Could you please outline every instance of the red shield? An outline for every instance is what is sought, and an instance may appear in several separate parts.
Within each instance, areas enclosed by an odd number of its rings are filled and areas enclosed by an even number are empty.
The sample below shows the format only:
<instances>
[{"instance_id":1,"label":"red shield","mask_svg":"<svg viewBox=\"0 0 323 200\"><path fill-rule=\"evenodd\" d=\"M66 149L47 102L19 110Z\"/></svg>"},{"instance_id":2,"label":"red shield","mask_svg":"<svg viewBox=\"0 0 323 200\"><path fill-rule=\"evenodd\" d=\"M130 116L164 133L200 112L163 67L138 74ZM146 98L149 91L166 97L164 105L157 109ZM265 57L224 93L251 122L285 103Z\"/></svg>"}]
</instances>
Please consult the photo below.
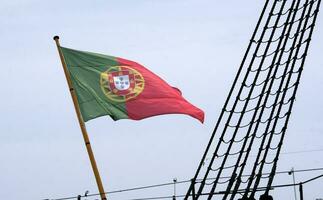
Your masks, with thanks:
<instances>
[{"instance_id":1,"label":"red shield","mask_svg":"<svg viewBox=\"0 0 323 200\"><path fill-rule=\"evenodd\" d=\"M135 86L135 77L133 73L131 71L127 70L123 70L121 71L109 72L108 75L109 85L110 91L119 96L124 96L129 94L134 90Z\"/></svg>"}]
</instances>

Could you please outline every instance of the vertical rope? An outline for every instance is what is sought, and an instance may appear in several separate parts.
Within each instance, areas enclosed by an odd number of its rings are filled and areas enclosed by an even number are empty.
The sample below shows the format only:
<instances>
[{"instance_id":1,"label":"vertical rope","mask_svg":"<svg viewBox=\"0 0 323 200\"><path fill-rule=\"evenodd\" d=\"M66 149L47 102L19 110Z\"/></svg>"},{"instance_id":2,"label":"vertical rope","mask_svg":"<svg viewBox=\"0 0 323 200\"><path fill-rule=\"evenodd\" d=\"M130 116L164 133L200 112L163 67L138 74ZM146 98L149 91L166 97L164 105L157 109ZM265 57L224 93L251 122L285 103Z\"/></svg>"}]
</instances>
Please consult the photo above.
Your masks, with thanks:
<instances>
[{"instance_id":1,"label":"vertical rope","mask_svg":"<svg viewBox=\"0 0 323 200\"><path fill-rule=\"evenodd\" d=\"M233 91L236 85L238 79L243 68L245 62L250 50L251 46L252 45L258 30L261 23L269 2L269 0L266 0L260 16L255 29L253 33L249 43L247 49L237 73L230 90L226 100L223 108L217 122L208 144L204 153L201 160L195 175L193 179L195 183L196 181L196 180L202 167L205 160L208 152L212 143L217 129L221 121L226 108L231 97ZM192 190L193 184L191 184L187 193L184 199L187 200ZM205 179L204 182L202 183L205 183Z\"/></svg>"},{"instance_id":2,"label":"vertical rope","mask_svg":"<svg viewBox=\"0 0 323 200\"><path fill-rule=\"evenodd\" d=\"M266 189L262 198L267 196L273 181L279 155L285 134L308 49L321 0L308 0L302 5L303 0L275 0L271 1L267 0L261 14L233 83L197 170L186 195L184 199L188 199L193 194L193 199L198 199L206 194L208 200L212 199L216 192L222 200L235 199L237 193L242 193L244 199L254 199L259 187ZM251 174L247 180L243 180L243 173ZM275 152L273 161L270 158L270 151ZM219 141L215 139L216 132L220 132ZM256 151L256 157L252 158L249 153ZM316 10L311 9L317 1ZM269 176L262 176L268 174L266 170L270 170ZM262 30L258 27L264 23ZM220 181L223 176L228 178ZM213 180L207 184L206 180ZM202 170L203 165L208 166ZM268 11L268 17L264 17ZM208 154L212 158L207 158Z\"/></svg>"},{"instance_id":3,"label":"vertical rope","mask_svg":"<svg viewBox=\"0 0 323 200\"><path fill-rule=\"evenodd\" d=\"M318 0L317 6L315 12L314 11L314 16L313 23L312 23L308 39L307 38L306 48L303 55L303 59L301 65L300 70L296 83L297 83L293 92L292 100L293 98L293 100L290 105L287 118L284 126L285 128L281 138L280 145L276 153L275 160L278 160L280 153L283 141L285 135L289 120L292 109L294 102L296 94L299 84L302 73L304 66L305 61L308 51L311 39L319 10L320 4L321 4L321 0ZM270 178L267 185L266 194L270 193L269 192L269 188L271 187L274 177L275 172L276 174L277 162L275 162L273 167L270 173ZM308 22L309 17L307 17L306 19ZM302 36L304 33L306 32L302 32ZM307 24L307 22L304 23Z\"/></svg>"},{"instance_id":4,"label":"vertical rope","mask_svg":"<svg viewBox=\"0 0 323 200\"><path fill-rule=\"evenodd\" d=\"M270 68L267 76L266 81L261 92L262 95L260 97L253 116L252 121L254 121L258 113L258 109L260 108L260 104L262 101L262 97L265 96L265 101L264 99L263 105L266 105L267 102L271 92L265 93L265 91L267 87L267 83L270 82L269 85L268 91L270 91L273 85L275 79L274 78L276 75L279 67L275 67L273 75L271 75L271 70L273 70L275 63L280 63L291 31L292 27L289 23L285 23L284 29L282 32L282 36L280 40L277 48L280 48L280 46L284 39L284 43L283 46L280 51L276 51L276 52L273 59L271 64L272 68ZM241 177L245 166L255 138L256 132L260 123L263 114L266 106L262 106L260 112L259 117L258 117L256 125L252 134L246 154L245 159L242 164L242 167L239 174L237 178L237 181L230 199L231 200L234 198L237 191L241 183ZM294 5L296 1L293 1L291 8L288 12L287 22L290 22L289 18L291 17L292 13L294 13L292 17L291 22L295 19L297 11L294 11ZM231 187L227 187L226 192L226 193L223 199L227 199L226 198L231 189ZM246 145L249 138L250 137L246 137L242 148L244 149ZM252 130L253 126L251 125L248 130L247 132L247 136L250 136L249 135ZM241 153L236 164L237 165L239 165L241 157L242 157L242 153ZM300 1L298 1L295 10L297 10L299 6ZM236 173L237 167L236 167L232 173ZM277 62L276 61L276 57L280 54ZM287 28L288 26L287 34L284 34ZM271 80L270 77L270 76L274 77Z\"/></svg>"}]
</instances>

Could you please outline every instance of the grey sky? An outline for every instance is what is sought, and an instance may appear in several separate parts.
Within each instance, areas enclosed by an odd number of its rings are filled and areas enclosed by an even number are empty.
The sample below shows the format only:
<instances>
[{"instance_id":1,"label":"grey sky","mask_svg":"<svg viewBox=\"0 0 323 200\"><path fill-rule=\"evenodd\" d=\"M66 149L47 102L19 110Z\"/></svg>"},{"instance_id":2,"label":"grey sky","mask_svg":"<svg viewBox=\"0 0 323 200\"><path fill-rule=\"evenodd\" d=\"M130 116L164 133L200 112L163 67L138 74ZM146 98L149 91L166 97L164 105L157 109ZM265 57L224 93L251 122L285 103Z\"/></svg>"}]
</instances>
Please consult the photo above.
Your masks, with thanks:
<instances>
[{"instance_id":1,"label":"grey sky","mask_svg":"<svg viewBox=\"0 0 323 200\"><path fill-rule=\"evenodd\" d=\"M235 1L188 0L88 1L42 1L38 0L20 1L14 0L0 3L0 36L2 40L0 48L1 69L0 78L1 87L0 110L0 198L5 200L54 198L77 195L89 189L92 194L97 192L96 185L78 125L72 102L54 42L51 38L56 34L60 36L62 46L121 57L139 62L163 78L172 85L181 89L184 97L192 103L205 111L206 117L203 125L194 119L183 115L165 115L139 121L123 120L115 122L108 117L102 117L86 123L106 191L172 181L175 176L179 180L190 179L194 174L237 70L264 2L255 0ZM323 15L320 13L299 89L284 147L283 152L323 149L322 111L323 65L322 55ZM323 167L322 150L317 152L282 155L279 164L279 170L299 169L319 167ZM323 198L322 179L305 187L305 195L308 199ZM293 192L290 187L286 192L274 191L275 197L293 198ZM170 187L168 192L164 190L142 193L145 197L159 194L173 194ZM298 181L317 175L318 173L295 174ZM291 177L285 176L277 183L291 183ZM186 188L180 188L179 193L185 192ZM136 197L132 194L124 197ZM121 199L116 196L109 199Z\"/></svg>"}]
</instances>

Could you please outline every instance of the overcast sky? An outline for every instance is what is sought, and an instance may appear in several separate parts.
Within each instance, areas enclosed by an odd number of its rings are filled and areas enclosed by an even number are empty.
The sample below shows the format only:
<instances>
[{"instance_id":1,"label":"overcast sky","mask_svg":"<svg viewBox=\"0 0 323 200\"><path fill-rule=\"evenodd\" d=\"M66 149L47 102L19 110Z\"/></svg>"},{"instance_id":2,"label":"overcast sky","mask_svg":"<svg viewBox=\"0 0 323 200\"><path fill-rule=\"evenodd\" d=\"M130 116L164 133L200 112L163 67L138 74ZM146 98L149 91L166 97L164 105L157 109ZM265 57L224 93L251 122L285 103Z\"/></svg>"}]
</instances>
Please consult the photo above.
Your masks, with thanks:
<instances>
[{"instance_id":1,"label":"overcast sky","mask_svg":"<svg viewBox=\"0 0 323 200\"><path fill-rule=\"evenodd\" d=\"M174 86L180 88L185 98L198 107L205 111L205 123L201 124L196 120L184 115L167 115L150 118L140 121L122 120L115 122L108 117L102 117L88 122L87 127L104 185L106 191L167 182L171 182L175 177L179 180L189 180L194 174L219 114L258 18L263 5L263 1L249 0L240 1L228 0L224 1L210 0L169 0L69 1L12 0L1 2L0 9L1 44L0 49L1 70L0 77L1 92L0 105L0 199L13 200L22 199L29 200L74 196L85 192L96 193L97 189L72 102L53 38L54 35L59 35L62 46L121 57L139 62ZM323 105L323 69L322 49L323 41L323 15L319 15L317 25L315 30L284 145L283 152L299 152L281 155L277 170L301 169L323 167L322 155L323 151ZM323 198L323 179L304 186L305 199ZM172 188L130 194L121 196L125 198L162 195L172 195ZM289 187L285 192L273 191L276 198L293 199L293 190ZM323 173L323 172L296 174L296 180L301 181ZM279 183L292 183L292 177L287 175ZM186 191L186 186L178 190L178 195ZM122 199L116 195L108 199Z\"/></svg>"}]
</instances>

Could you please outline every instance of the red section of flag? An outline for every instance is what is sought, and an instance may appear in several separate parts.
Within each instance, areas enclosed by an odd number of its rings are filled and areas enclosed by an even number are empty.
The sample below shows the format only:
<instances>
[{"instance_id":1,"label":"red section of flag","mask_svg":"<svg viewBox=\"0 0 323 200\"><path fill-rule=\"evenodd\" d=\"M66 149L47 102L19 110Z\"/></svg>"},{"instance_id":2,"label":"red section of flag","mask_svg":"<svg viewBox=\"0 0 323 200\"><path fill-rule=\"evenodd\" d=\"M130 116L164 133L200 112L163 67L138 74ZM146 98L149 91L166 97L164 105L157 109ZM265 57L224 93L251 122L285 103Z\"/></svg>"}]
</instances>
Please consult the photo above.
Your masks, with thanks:
<instances>
[{"instance_id":1,"label":"red section of flag","mask_svg":"<svg viewBox=\"0 0 323 200\"><path fill-rule=\"evenodd\" d=\"M128 115L130 119L138 120L149 117L158 115L167 114L186 114L191 116L197 119L203 123L204 121L204 112L191 104L182 97L180 90L172 87L163 80L156 75L139 64L135 62L120 58L116 60L122 65L129 66L134 69L141 73L145 81L145 85L143 90L136 98L126 102L126 108Z\"/></svg>"}]
</instances>

